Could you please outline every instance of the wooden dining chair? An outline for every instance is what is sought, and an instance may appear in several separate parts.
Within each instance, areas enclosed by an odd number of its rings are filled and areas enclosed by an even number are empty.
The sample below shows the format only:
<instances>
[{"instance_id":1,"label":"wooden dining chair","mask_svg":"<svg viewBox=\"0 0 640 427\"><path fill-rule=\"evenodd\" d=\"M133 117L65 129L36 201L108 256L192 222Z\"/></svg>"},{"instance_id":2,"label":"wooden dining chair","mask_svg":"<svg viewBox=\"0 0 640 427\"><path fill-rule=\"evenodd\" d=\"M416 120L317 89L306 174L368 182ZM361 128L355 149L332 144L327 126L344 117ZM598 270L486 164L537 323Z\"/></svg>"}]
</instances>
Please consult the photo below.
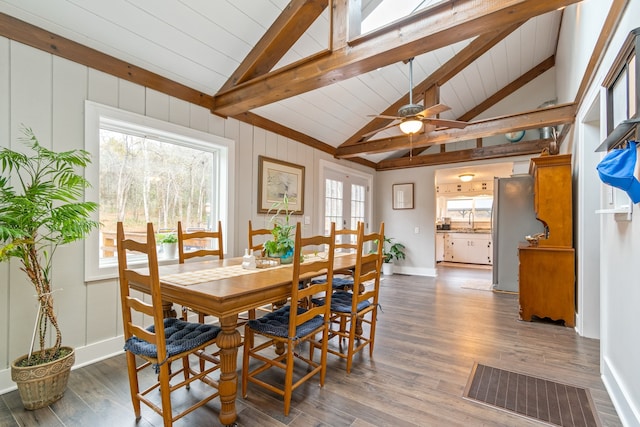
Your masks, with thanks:
<instances>
[{"instance_id":1,"label":"wooden dining chair","mask_svg":"<svg viewBox=\"0 0 640 427\"><path fill-rule=\"evenodd\" d=\"M183 229L181 221L179 221L177 229L178 239L178 253L179 263L183 263L188 259L199 257L213 256L219 259L224 259L224 254L223 237L221 221L218 221L217 227L217 231L203 230L197 230L188 232ZM182 307L183 316L183 320L188 320L188 312L193 310L198 316L198 322L204 323L206 314L191 309L187 307Z\"/></svg>"},{"instance_id":2,"label":"wooden dining chair","mask_svg":"<svg viewBox=\"0 0 640 427\"><path fill-rule=\"evenodd\" d=\"M224 259L224 254L223 235L221 221L218 221L217 227L217 231L205 230L197 230L189 232L183 230L181 220L178 223L178 244L179 262L183 263L188 259L196 257L215 256L219 259Z\"/></svg>"},{"instance_id":3,"label":"wooden dining chair","mask_svg":"<svg viewBox=\"0 0 640 427\"><path fill-rule=\"evenodd\" d=\"M248 227L248 249L250 253L255 255L258 251L261 256L264 249L263 245L265 241L271 239L272 235L271 230L264 228L259 228L257 229L253 228L252 222L253 221L249 220Z\"/></svg>"},{"instance_id":4,"label":"wooden dining chair","mask_svg":"<svg viewBox=\"0 0 640 427\"><path fill-rule=\"evenodd\" d=\"M336 239L335 251L338 253L354 253L357 249L357 240L358 230L343 228L343 229L335 231ZM334 270L334 274L332 284L333 291L352 289L354 284L353 273L353 269L344 269L342 270ZM321 276L320 278L312 279L312 281L325 280ZM357 227L362 223L359 221Z\"/></svg>"},{"instance_id":5,"label":"wooden dining chair","mask_svg":"<svg viewBox=\"0 0 640 427\"><path fill-rule=\"evenodd\" d=\"M141 418L141 403L145 404L163 417L164 426L170 426L176 421L219 395L218 384L210 375L219 368L219 363L205 352L206 347L215 346L216 338L221 330L218 326L187 322L176 318L163 318L163 310L154 232L152 223L147 224L147 242L142 243L126 238L122 222L117 222L117 246L119 278L126 356L131 396L136 420ZM183 388L189 389L191 383L197 380L211 386L212 390L196 388L189 392L189 397L197 397L197 401L187 403L189 407L174 415L172 409L171 394ZM147 271L137 271L129 268L127 258L129 252L143 253L149 265ZM137 292L131 288L132 282L145 287L151 295L151 302L147 303L135 296ZM157 380L141 391L139 373L146 368L154 368L155 374L143 378L146 387L149 377ZM190 367L189 359L191 355L210 364L198 373ZM172 361L182 361L182 369L172 369ZM148 318L152 318L152 324L146 328L141 323ZM185 395L180 393L180 402L181 408L185 406ZM138 366L138 358L142 359L142 363ZM177 379L181 373L183 378Z\"/></svg>"},{"instance_id":6,"label":"wooden dining chair","mask_svg":"<svg viewBox=\"0 0 640 427\"><path fill-rule=\"evenodd\" d=\"M333 266L335 242L335 225L332 224L330 236L314 236L306 238L301 238L301 227L299 222L296 228L291 284L291 296L289 304L258 319L250 320L245 326L245 343L243 353L242 376L242 394L246 399L248 383L254 383L282 396L284 400L284 415L289 415L292 392L307 380L319 373L321 385L325 382L328 333L329 305L303 308L298 303L318 293L330 303L332 290L330 285L333 272ZM319 275L325 273L328 280L300 288L297 284L306 277ZM302 263L301 256L305 249L317 252L320 247L327 248L326 257L308 256ZM264 372L273 368L282 369L285 378L276 379ZM316 342L315 346L311 344L308 358L299 351L303 342ZM280 355L273 353L273 344L284 345L284 353ZM313 348L321 348L320 362L313 360ZM294 364L300 364L306 367L300 376L300 369L295 369L296 376L294 380ZM267 338L254 346L255 334ZM258 364L252 363L253 358ZM320 333L320 340L316 339Z\"/></svg>"},{"instance_id":7,"label":"wooden dining chair","mask_svg":"<svg viewBox=\"0 0 640 427\"><path fill-rule=\"evenodd\" d=\"M273 238L273 236L270 229L264 228L253 228L252 221L248 220L248 249L249 253L258 256L262 256L264 252L264 242ZM255 319L257 311L268 313L274 310L274 304L269 304L248 311L248 319Z\"/></svg>"},{"instance_id":8,"label":"wooden dining chair","mask_svg":"<svg viewBox=\"0 0 640 427\"><path fill-rule=\"evenodd\" d=\"M332 328L329 332L330 339L336 337L338 341L338 347L330 346L327 351L346 360L346 372L350 373L354 355L369 345L369 358L373 355L378 307L378 301L381 267L383 262L382 245L384 233L384 223L381 223L379 233L364 234L364 225L359 223L354 276L354 285L351 291L340 291L334 292L330 301L331 311L331 323ZM320 297L311 299L314 305L326 305L326 300ZM333 325L338 325L337 329L333 329Z\"/></svg>"}]
</instances>

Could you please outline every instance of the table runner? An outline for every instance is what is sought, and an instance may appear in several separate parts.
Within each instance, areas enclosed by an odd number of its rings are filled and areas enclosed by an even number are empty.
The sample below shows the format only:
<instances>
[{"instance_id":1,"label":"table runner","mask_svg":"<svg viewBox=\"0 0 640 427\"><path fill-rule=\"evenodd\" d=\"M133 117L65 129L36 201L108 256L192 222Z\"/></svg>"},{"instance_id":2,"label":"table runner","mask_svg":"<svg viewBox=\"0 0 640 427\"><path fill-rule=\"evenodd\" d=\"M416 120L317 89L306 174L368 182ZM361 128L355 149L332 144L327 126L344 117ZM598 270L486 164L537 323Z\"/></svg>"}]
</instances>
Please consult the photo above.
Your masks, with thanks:
<instances>
[{"instance_id":1,"label":"table runner","mask_svg":"<svg viewBox=\"0 0 640 427\"><path fill-rule=\"evenodd\" d=\"M163 276L162 280L185 286L216 280L260 272L266 269L243 269L241 263L237 265L213 268L190 272L179 273ZM321 253L316 255L305 255L305 261L317 261L324 258ZM269 269L286 267L289 265L279 265L274 267L269 267Z\"/></svg>"}]
</instances>

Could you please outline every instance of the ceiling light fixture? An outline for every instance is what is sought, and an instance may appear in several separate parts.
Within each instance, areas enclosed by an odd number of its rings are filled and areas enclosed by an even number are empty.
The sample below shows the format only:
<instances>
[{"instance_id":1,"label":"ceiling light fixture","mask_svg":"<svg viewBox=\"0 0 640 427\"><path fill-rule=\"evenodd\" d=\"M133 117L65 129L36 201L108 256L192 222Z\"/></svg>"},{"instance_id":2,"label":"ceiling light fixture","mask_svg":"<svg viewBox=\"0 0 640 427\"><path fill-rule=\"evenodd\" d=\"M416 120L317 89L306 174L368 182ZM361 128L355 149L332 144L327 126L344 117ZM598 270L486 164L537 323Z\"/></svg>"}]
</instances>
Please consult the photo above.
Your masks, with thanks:
<instances>
[{"instance_id":1,"label":"ceiling light fixture","mask_svg":"<svg viewBox=\"0 0 640 427\"><path fill-rule=\"evenodd\" d=\"M474 176L475 175L470 173L467 173L459 175L459 179L463 182L468 182L472 180Z\"/></svg>"},{"instance_id":2,"label":"ceiling light fixture","mask_svg":"<svg viewBox=\"0 0 640 427\"><path fill-rule=\"evenodd\" d=\"M418 132L422 129L423 125L422 121L414 118L409 118L402 121L399 126L402 132L406 134L414 134Z\"/></svg>"}]
</instances>

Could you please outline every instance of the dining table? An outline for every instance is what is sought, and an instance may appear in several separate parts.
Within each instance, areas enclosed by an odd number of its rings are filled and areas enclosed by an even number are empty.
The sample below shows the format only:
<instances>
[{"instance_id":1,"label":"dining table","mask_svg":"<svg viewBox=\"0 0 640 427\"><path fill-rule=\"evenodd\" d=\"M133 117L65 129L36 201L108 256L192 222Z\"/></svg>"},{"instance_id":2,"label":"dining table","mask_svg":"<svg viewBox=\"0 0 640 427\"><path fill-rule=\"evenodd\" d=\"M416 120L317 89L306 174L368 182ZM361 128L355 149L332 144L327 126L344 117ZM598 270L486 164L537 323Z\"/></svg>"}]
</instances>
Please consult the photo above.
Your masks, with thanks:
<instances>
[{"instance_id":1,"label":"dining table","mask_svg":"<svg viewBox=\"0 0 640 427\"><path fill-rule=\"evenodd\" d=\"M286 300L291 294L293 271L292 264L282 264L267 268L246 269L242 267L242 256L228 259L199 261L164 265L159 266L159 276L162 298L168 305L175 303L206 314L218 317L222 329L217 338L217 345L220 350L220 367L219 390L221 406L219 419L223 426L234 425L237 417L236 407L237 387L237 354L243 340L237 329L238 314L267 304ZM343 270L353 268L356 262L356 253L337 253L334 257L334 270ZM149 288L140 283L131 283L132 288L144 293L149 293ZM148 274L148 268L138 268L140 274ZM317 254L304 256L322 256Z\"/></svg>"}]
</instances>

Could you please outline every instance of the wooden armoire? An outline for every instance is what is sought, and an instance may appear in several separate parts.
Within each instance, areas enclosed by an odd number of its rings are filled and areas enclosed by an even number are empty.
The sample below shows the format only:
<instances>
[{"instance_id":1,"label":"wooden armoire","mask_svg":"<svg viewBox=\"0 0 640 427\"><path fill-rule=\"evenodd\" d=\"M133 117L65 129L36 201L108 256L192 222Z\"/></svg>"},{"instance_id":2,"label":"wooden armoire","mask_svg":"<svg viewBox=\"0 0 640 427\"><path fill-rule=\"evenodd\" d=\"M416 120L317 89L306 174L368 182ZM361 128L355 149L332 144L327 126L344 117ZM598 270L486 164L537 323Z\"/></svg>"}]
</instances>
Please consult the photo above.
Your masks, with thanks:
<instances>
[{"instance_id":1,"label":"wooden armoire","mask_svg":"<svg viewBox=\"0 0 640 427\"><path fill-rule=\"evenodd\" d=\"M529 172L534 178L534 206L537 219L544 224L546 236L540 239L536 245L523 243L518 247L519 259L519 289L520 319L531 322L533 316L559 321L563 320L566 327L575 327L575 252L573 246L573 226L571 154L565 155L545 155L531 159Z\"/></svg>"}]
</instances>

